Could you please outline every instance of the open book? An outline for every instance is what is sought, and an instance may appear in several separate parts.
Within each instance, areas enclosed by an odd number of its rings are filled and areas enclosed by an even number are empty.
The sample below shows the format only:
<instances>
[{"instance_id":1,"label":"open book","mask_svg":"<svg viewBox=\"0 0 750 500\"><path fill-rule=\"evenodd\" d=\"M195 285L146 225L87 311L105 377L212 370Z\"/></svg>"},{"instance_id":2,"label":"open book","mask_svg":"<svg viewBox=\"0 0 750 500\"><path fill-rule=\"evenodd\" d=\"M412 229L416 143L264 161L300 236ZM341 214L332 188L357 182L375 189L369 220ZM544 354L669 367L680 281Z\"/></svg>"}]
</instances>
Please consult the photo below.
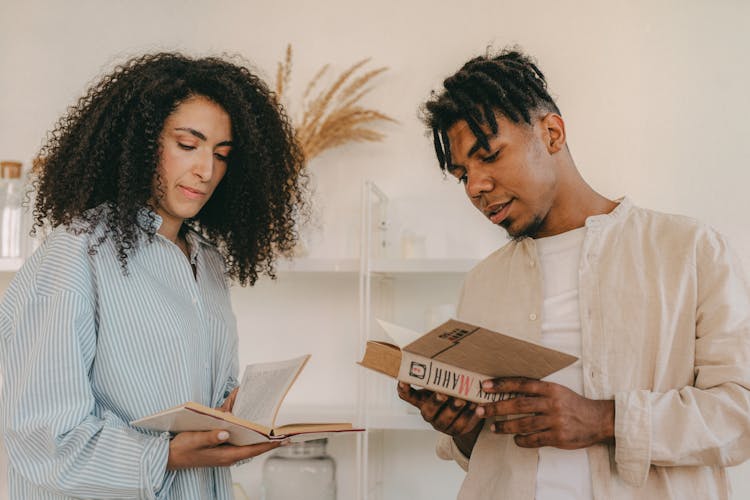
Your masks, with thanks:
<instances>
[{"instance_id":1,"label":"open book","mask_svg":"<svg viewBox=\"0 0 750 500\"><path fill-rule=\"evenodd\" d=\"M231 434L228 443L239 446L289 438L293 441L304 441L325 437L331 433L359 431L364 430L355 428L349 423L304 423L275 426L276 418L283 400L310 357L307 355L284 361L247 365L233 407L232 413L225 412L193 402L188 402L178 406L131 422L131 425L156 431L167 431L177 433L185 431L204 431L220 429L226 430Z\"/></svg>"},{"instance_id":2,"label":"open book","mask_svg":"<svg viewBox=\"0 0 750 500\"><path fill-rule=\"evenodd\" d=\"M458 398L478 403L487 403L509 398L509 394L487 393L482 390L481 383L488 379L513 376L540 379L575 362L577 358L571 355L474 325L454 320L449 320L426 334L421 335L399 326L380 321L381 327L404 348L386 342L368 341L361 365L407 383Z\"/></svg>"}]
</instances>

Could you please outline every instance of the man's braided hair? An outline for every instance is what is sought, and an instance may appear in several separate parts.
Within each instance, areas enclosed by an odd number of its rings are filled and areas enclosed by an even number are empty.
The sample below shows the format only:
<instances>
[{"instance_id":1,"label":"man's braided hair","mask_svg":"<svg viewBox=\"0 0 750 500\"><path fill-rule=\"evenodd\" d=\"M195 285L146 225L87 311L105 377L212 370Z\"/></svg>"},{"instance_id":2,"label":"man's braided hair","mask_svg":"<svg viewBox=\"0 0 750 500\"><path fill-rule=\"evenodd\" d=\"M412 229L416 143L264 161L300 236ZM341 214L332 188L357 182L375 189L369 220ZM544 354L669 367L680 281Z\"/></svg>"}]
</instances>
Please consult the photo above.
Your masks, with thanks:
<instances>
[{"instance_id":1,"label":"man's braided hair","mask_svg":"<svg viewBox=\"0 0 750 500\"><path fill-rule=\"evenodd\" d=\"M458 121L465 120L482 147L489 150L488 138L480 126L486 123L494 135L498 130L495 111L513 122L531 124L533 116L540 111L561 113L548 91L545 77L530 57L515 49L507 49L494 56L481 56L471 59L455 74L443 81L444 90L438 93L433 91L431 97L422 107L423 122L432 130L436 154L442 170L451 169L451 151L447 130Z\"/></svg>"}]
</instances>

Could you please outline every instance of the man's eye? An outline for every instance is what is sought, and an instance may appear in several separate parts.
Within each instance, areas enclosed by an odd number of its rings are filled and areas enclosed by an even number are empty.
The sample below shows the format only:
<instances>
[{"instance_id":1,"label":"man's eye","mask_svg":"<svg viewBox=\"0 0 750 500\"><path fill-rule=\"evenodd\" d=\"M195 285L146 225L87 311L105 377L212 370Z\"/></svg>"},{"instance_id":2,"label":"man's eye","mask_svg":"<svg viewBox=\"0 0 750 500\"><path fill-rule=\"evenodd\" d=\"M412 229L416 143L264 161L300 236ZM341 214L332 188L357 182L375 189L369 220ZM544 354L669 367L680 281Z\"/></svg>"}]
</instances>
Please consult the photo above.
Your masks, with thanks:
<instances>
[{"instance_id":1,"label":"man's eye","mask_svg":"<svg viewBox=\"0 0 750 500\"><path fill-rule=\"evenodd\" d=\"M468 180L468 176L465 174L460 175L462 176L457 176L457 179L458 183L466 185L464 184L466 184Z\"/></svg>"},{"instance_id":2,"label":"man's eye","mask_svg":"<svg viewBox=\"0 0 750 500\"><path fill-rule=\"evenodd\" d=\"M228 156L217 153L215 153L214 156L219 160L224 162L228 161Z\"/></svg>"},{"instance_id":3,"label":"man's eye","mask_svg":"<svg viewBox=\"0 0 750 500\"><path fill-rule=\"evenodd\" d=\"M499 153L499 151L496 152L481 159L485 163L491 163L495 161L498 157Z\"/></svg>"},{"instance_id":4,"label":"man's eye","mask_svg":"<svg viewBox=\"0 0 750 500\"><path fill-rule=\"evenodd\" d=\"M194 146L186 144L180 143L178 141L178 145L181 149L186 150L194 150L195 148Z\"/></svg>"}]
</instances>

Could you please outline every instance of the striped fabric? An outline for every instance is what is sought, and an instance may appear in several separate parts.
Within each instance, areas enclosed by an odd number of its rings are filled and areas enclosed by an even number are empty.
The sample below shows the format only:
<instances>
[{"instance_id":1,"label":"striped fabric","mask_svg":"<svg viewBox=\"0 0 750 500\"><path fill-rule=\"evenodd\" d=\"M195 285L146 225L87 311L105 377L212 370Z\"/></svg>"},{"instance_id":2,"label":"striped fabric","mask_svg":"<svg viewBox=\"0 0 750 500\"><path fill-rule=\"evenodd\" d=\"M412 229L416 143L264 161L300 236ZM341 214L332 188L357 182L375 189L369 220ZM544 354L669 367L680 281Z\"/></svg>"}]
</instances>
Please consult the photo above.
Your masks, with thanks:
<instances>
[{"instance_id":1,"label":"striped fabric","mask_svg":"<svg viewBox=\"0 0 750 500\"><path fill-rule=\"evenodd\" d=\"M4 385L0 402L0 423L9 460L9 491L12 499L121 498L172 499L232 499L230 470L226 468L204 468L167 472L168 438L131 428L127 422L190 400L215 407L221 404L227 392L237 384L237 334L224 273L224 262L214 247L194 233L187 234L196 276L181 249L158 234L150 244L144 240L128 261L129 274L124 277L111 240L105 240L93 257L87 251L90 242L102 234L100 227L91 235L77 235L58 227L24 265L10 285L0 306L0 360Z\"/></svg>"}]
</instances>

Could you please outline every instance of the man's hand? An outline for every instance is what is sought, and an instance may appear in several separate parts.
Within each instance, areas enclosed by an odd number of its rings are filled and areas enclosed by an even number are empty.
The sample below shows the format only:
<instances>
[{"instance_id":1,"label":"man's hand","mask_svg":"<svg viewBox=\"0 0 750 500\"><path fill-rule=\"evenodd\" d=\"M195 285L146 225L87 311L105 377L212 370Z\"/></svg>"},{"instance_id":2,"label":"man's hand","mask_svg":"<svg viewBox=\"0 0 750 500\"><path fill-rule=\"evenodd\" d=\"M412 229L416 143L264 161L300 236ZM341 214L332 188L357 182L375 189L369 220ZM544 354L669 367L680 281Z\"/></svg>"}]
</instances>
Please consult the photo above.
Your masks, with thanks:
<instances>
[{"instance_id":1,"label":"man's hand","mask_svg":"<svg viewBox=\"0 0 750 500\"><path fill-rule=\"evenodd\" d=\"M510 420L494 422L491 427L492 432L507 434L515 434L514 440L518 446L529 448L547 446L552 446L563 449L575 449L587 447L602 442L614 442L614 400L594 400L588 399L561 385L554 383L522 378L501 378L483 382L483 390L490 393L515 393L517 397L480 406L476 413L482 417L511 416Z\"/></svg>"},{"instance_id":2,"label":"man's hand","mask_svg":"<svg viewBox=\"0 0 750 500\"><path fill-rule=\"evenodd\" d=\"M470 456L483 422L482 418L476 414L477 404L469 403L461 399L450 397L424 389L420 390L412 388L409 384L399 382L398 387L398 393L400 398L418 408L424 420L431 424L435 430L452 436L457 445L464 455Z\"/></svg>"},{"instance_id":3,"label":"man's hand","mask_svg":"<svg viewBox=\"0 0 750 500\"><path fill-rule=\"evenodd\" d=\"M200 467L216 467L229 466L239 461L254 457L278 447L281 443L277 441L246 446L237 446L225 444L230 435L227 431L214 430L216 431L183 432L176 435L170 442L167 470L173 470Z\"/></svg>"}]
</instances>

